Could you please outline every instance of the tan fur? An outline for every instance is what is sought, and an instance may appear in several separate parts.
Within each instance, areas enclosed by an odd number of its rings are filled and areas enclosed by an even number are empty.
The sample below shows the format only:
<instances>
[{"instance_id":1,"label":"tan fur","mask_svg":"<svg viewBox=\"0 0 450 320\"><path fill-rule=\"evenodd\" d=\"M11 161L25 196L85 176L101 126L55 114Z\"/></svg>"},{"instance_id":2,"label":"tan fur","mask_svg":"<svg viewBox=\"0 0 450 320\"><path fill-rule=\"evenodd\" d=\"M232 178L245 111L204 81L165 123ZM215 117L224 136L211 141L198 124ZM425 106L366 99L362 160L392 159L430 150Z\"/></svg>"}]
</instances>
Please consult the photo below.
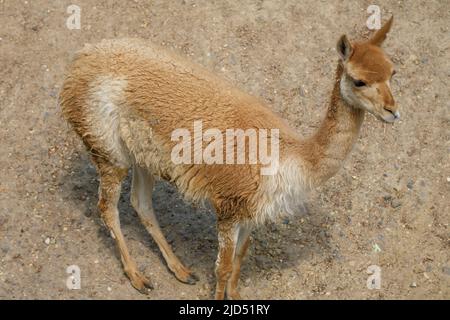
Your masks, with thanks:
<instances>
[{"instance_id":1,"label":"tan fur","mask_svg":"<svg viewBox=\"0 0 450 320\"><path fill-rule=\"evenodd\" d=\"M140 274L129 254L120 229L117 207L120 185L129 167L133 169L133 184L131 200L142 221L159 246L171 270L180 281L193 284L197 278L175 256L158 226L151 203L153 176L169 180L187 199L198 202L210 202L216 210L218 222L219 248L216 270L217 279L216 298L239 298L237 287L241 263L248 246L251 226L285 213L295 213L307 190L322 183L336 173L355 142L364 117L364 110L377 114L386 121L387 117L379 107L396 111L388 83L393 70L390 62L378 46L389 28L385 28L376 34L376 40L352 44L342 37L338 45L342 59L338 66L328 112L318 132L308 139L301 138L285 122L258 99L245 93L200 67L166 50L140 41L131 39L103 41L96 45L89 45L77 53L68 70L59 101L64 115L84 141L100 174L99 207L103 219L115 237L126 273L135 287L141 291L150 286L149 280ZM178 128L192 129L195 120L202 120L204 129L217 128L223 133L228 129L279 129L280 164L276 175L261 175L261 164L222 165L216 164L174 164L171 160L171 151L177 142L171 141L171 133ZM368 88L356 88L351 86L351 79L365 80Z\"/></svg>"}]
</instances>

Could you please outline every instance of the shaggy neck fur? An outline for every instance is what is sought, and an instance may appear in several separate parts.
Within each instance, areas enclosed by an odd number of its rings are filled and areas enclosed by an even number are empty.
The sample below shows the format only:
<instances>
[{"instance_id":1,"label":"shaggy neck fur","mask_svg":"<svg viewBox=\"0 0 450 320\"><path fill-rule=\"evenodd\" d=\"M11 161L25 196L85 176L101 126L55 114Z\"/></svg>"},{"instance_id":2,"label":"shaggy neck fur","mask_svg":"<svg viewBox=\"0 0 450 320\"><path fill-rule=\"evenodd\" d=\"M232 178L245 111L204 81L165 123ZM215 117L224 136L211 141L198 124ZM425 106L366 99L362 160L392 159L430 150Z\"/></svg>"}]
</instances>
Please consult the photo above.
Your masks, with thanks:
<instances>
[{"instance_id":1,"label":"shaggy neck fur","mask_svg":"<svg viewBox=\"0 0 450 320\"><path fill-rule=\"evenodd\" d=\"M343 75L343 66L339 63L336 72L335 82L331 97L330 105L327 112L326 116L317 132L310 138L305 141L304 150L299 150L300 154L299 157L304 159L309 170L309 181L311 186L320 185L334 175L339 169L352 148L358 137L360 128L364 118L364 111L351 105L344 100L341 93L340 85Z\"/></svg>"},{"instance_id":2,"label":"shaggy neck fur","mask_svg":"<svg viewBox=\"0 0 450 320\"><path fill-rule=\"evenodd\" d=\"M263 221L267 218L273 219L285 213L294 214L299 206L304 200L303 196L305 191L324 182L337 172L357 139L364 116L364 111L347 103L341 95L340 83L343 75L343 67L339 65L336 72L336 79L332 93L329 109L318 131L311 137L306 140L300 140L290 145L285 159L280 167L277 175L263 177L263 186L255 198L256 216L256 221Z\"/></svg>"}]
</instances>

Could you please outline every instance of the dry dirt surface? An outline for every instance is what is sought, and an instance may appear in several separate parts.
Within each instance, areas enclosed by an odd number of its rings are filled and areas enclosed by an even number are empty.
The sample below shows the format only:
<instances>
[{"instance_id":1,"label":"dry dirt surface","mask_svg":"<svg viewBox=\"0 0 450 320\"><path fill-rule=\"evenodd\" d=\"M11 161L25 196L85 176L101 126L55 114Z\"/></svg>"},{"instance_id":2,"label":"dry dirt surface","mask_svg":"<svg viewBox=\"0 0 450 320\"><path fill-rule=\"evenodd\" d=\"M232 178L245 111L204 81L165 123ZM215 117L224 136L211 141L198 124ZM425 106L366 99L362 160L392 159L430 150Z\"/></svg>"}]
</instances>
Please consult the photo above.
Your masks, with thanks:
<instances>
[{"instance_id":1,"label":"dry dirt surface","mask_svg":"<svg viewBox=\"0 0 450 320\"><path fill-rule=\"evenodd\" d=\"M104 38L136 37L146 39L177 51L264 100L302 134L307 135L316 129L326 110L337 60L334 43L345 32L352 38L369 34L366 26L368 1L269 0L235 1L86 1L0 0L0 299L210 299L214 289L214 268L217 246L214 214L207 208L197 208L184 202L175 189L163 182L157 184L153 201L164 232L180 259L200 276L200 281L192 286L180 283L170 274L156 245L140 223L129 202L130 180L126 180L120 205L123 230L132 254L143 272L152 279L156 289L146 296L133 289L124 274L112 240L101 223L96 209L98 180L84 147L62 118L57 105L57 97L66 67L75 51L87 43L97 42ZM386 125L367 115L359 141L341 171L324 186L310 194L302 214L262 226L253 232L251 248L242 271L241 291L243 298L268 299L450 299L449 193L450 189L449 81L450 73L449 40L450 1L377 1L384 19L395 13L395 24L384 46L398 69L392 85L396 99L401 108L402 120L393 125ZM81 9L81 31L66 28L67 7L76 3ZM68 290L66 267L77 264L81 271L81 290ZM367 289L368 268L373 264L381 269L381 289Z\"/></svg>"}]
</instances>

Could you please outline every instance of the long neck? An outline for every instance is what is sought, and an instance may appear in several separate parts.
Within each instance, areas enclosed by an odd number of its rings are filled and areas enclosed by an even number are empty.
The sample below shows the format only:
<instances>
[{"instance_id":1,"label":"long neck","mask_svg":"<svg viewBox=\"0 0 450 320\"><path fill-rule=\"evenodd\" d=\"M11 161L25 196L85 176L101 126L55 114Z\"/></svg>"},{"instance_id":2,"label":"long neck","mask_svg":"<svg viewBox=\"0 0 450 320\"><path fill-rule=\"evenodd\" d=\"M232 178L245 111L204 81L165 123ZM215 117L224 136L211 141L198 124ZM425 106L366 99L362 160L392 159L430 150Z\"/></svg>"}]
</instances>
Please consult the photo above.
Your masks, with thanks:
<instances>
[{"instance_id":1,"label":"long neck","mask_svg":"<svg viewBox=\"0 0 450 320\"><path fill-rule=\"evenodd\" d=\"M354 107L345 102L342 97L340 91L340 84L343 71L343 67L339 64L337 69L334 87L332 92L330 104L325 118L317 132L303 143L301 158L305 159L308 170L309 179L312 185L319 185L334 175L339 169L352 148L357 139L364 117L364 111Z\"/></svg>"}]
</instances>

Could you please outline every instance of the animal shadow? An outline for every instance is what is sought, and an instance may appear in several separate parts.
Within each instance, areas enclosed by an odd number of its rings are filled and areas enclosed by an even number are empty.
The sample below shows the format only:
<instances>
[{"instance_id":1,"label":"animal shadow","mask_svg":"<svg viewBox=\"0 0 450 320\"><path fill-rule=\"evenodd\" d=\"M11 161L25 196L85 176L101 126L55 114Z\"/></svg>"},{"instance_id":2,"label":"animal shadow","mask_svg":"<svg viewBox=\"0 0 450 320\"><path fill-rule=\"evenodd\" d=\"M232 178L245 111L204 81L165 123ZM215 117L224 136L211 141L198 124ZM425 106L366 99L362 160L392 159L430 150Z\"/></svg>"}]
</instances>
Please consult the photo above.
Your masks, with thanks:
<instances>
[{"instance_id":1,"label":"animal shadow","mask_svg":"<svg viewBox=\"0 0 450 320\"><path fill-rule=\"evenodd\" d=\"M329 259L336 255L330 244L330 234L322 226L329 223L327 215L319 208L306 203L299 211L298 215L286 217L276 222L268 222L255 228L252 234L252 243L243 266L241 279L264 276L269 277L272 273L297 266L300 261L309 259L316 254ZM153 206L163 233L176 254L185 265L191 268L199 275L206 275L206 280L210 286L215 287L214 264L217 253L216 217L211 206L199 207L185 201L172 185L164 181L157 181L153 195ZM98 237L113 255L119 256L109 232L103 225L97 210L98 190L98 178L95 167L91 163L85 151L71 158L69 168L61 177L64 181L63 192L66 192L66 201L71 201L80 209L80 213L93 219L99 226ZM140 242L147 248L160 257L159 263L166 264L156 244L140 222L130 203L131 175L130 173L122 185L122 194L118 205L122 229L133 257L147 259L145 251L134 252L134 241Z\"/></svg>"}]
</instances>

